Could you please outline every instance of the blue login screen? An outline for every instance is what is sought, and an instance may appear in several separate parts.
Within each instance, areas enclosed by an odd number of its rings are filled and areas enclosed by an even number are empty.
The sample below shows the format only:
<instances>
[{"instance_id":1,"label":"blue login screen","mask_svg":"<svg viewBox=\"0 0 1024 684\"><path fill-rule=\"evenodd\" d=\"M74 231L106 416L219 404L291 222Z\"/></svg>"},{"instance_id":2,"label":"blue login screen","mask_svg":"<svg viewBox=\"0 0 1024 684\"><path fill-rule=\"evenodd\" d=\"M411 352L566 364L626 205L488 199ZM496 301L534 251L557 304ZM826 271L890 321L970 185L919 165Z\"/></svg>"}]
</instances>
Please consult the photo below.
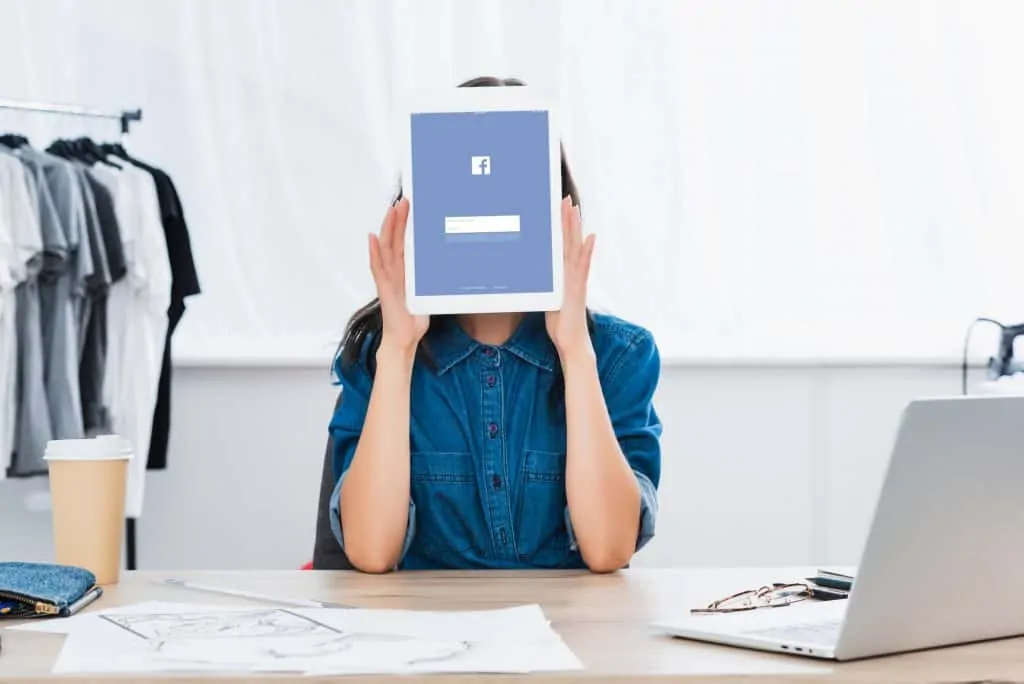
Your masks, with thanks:
<instances>
[{"instance_id":1,"label":"blue login screen","mask_svg":"<svg viewBox=\"0 0 1024 684\"><path fill-rule=\"evenodd\" d=\"M415 291L419 296L550 292L553 288L548 113L541 111L503 111L499 112L433 113L413 114L411 120L412 170L415 191L411 209L414 223Z\"/></svg>"}]
</instances>

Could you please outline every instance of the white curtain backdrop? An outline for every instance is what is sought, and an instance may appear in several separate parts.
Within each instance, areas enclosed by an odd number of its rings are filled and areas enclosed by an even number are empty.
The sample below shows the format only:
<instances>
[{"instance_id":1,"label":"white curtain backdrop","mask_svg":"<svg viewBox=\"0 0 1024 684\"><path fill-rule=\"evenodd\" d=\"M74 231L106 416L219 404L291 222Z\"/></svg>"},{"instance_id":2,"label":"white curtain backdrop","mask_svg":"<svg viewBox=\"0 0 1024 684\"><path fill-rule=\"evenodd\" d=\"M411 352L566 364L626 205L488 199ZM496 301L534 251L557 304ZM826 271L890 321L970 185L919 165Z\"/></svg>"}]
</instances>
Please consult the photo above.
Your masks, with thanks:
<instances>
[{"instance_id":1,"label":"white curtain backdrop","mask_svg":"<svg viewBox=\"0 0 1024 684\"><path fill-rule=\"evenodd\" d=\"M1024 3L977 1L730 1L265 0L0 0L0 97L145 109L128 147L173 174L184 199L204 294L191 301L175 345L179 360L219 362L243 359L328 362L349 314L373 294L365 256L366 232L376 229L398 180L391 103L409 85L451 86L476 74L511 75L559 89L566 118L564 143L583 195L586 228L599 234L592 290L595 305L653 328L665 359L924 359L957 357L967 324L979 314L1024 321ZM23 131L39 146L56 136L116 137L116 125L0 111L0 130Z\"/></svg>"}]
</instances>

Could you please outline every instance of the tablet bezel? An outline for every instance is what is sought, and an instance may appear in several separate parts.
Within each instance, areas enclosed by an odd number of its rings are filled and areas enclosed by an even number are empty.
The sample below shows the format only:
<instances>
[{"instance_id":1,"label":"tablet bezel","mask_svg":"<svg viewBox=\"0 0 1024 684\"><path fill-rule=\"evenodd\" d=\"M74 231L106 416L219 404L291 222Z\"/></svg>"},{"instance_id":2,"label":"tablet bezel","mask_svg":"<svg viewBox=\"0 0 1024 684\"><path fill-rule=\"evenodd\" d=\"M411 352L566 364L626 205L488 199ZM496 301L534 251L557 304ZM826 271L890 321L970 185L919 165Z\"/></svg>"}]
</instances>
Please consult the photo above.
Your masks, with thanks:
<instances>
[{"instance_id":1,"label":"tablet bezel","mask_svg":"<svg viewBox=\"0 0 1024 684\"><path fill-rule=\"evenodd\" d=\"M402 193L410 202L405 241L406 301L409 312L416 315L433 315L510 312L551 311L560 309L563 301L563 255L561 213L561 162L559 124L555 97L533 86L509 86L505 87L484 87L413 91L405 94L399 125L402 154ZM552 291L536 293L501 293L438 295L417 295L415 291L415 255L414 250L415 220L415 186L412 170L411 118L413 114L432 113L493 112L497 111L545 111L548 116L549 167L550 171Z\"/></svg>"}]
</instances>

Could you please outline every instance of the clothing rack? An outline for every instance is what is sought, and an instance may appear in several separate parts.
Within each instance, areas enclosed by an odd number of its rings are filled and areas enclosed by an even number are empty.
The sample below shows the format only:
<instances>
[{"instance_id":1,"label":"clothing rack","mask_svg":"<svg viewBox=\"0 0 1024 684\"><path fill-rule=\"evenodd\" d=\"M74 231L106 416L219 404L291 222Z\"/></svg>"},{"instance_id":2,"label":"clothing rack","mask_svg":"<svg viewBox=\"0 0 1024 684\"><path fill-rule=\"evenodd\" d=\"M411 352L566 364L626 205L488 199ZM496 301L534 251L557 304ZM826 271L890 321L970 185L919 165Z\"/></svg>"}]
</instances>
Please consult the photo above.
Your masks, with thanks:
<instances>
[{"instance_id":1,"label":"clothing rack","mask_svg":"<svg viewBox=\"0 0 1024 684\"><path fill-rule=\"evenodd\" d=\"M120 129L122 140L128 136L131 122L140 122L142 118L142 108L111 110L98 109L86 106L0 99L0 109L37 112L79 117L116 120L120 122ZM137 566L136 543L136 522L134 518L127 518L125 524L125 546L126 566L128 570L135 570Z\"/></svg>"},{"instance_id":2,"label":"clothing rack","mask_svg":"<svg viewBox=\"0 0 1024 684\"><path fill-rule=\"evenodd\" d=\"M131 122L142 120L142 110L138 108L130 110L105 110L82 106L51 103L46 103L0 99L0 109L18 110L58 114L82 117L119 120L121 127L121 136L128 135Z\"/></svg>"}]
</instances>

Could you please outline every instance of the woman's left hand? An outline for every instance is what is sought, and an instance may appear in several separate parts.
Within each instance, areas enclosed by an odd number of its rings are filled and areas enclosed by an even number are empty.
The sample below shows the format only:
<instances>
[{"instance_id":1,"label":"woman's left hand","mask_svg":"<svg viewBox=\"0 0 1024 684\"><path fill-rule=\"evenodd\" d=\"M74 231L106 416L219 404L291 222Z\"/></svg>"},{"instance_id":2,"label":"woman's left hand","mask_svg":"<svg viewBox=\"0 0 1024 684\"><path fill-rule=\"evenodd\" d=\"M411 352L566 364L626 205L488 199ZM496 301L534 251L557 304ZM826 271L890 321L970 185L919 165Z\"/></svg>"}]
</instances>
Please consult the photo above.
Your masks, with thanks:
<instances>
[{"instance_id":1,"label":"woman's left hand","mask_svg":"<svg viewBox=\"0 0 1024 684\"><path fill-rule=\"evenodd\" d=\"M563 304L559 311L546 312L546 329L560 356L576 352L592 350L587 324L587 285L596 236L592 234L584 238L582 232L582 224L579 207L573 207L568 197L562 200L561 210L563 243L563 275L564 287Z\"/></svg>"}]
</instances>

